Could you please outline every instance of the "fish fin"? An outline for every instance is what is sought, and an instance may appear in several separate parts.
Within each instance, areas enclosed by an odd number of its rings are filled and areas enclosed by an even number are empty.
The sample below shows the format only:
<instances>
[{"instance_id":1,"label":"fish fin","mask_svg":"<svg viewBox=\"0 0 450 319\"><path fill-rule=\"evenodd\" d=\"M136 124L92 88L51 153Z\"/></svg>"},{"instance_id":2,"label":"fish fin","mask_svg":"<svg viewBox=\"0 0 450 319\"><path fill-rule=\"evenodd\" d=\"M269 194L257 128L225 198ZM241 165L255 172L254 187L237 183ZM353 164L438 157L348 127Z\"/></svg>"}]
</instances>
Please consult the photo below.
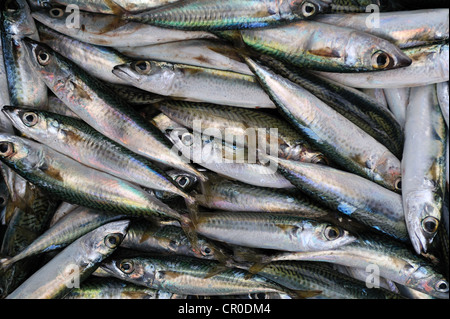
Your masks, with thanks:
<instances>
[{"instance_id":1,"label":"fish fin","mask_svg":"<svg viewBox=\"0 0 450 319\"><path fill-rule=\"evenodd\" d=\"M127 11L112 0L104 0L104 1L109 8L113 11L113 14L115 18L107 25L100 30L99 30L98 34L103 34L110 31L117 29L119 27L124 25L128 23L128 21L123 19L123 17L130 13Z\"/></svg>"},{"instance_id":2,"label":"fish fin","mask_svg":"<svg viewBox=\"0 0 450 319\"><path fill-rule=\"evenodd\" d=\"M206 279L207 279L219 274L228 268L224 265L223 264L219 264L216 266L207 273L204 277Z\"/></svg>"}]
</instances>

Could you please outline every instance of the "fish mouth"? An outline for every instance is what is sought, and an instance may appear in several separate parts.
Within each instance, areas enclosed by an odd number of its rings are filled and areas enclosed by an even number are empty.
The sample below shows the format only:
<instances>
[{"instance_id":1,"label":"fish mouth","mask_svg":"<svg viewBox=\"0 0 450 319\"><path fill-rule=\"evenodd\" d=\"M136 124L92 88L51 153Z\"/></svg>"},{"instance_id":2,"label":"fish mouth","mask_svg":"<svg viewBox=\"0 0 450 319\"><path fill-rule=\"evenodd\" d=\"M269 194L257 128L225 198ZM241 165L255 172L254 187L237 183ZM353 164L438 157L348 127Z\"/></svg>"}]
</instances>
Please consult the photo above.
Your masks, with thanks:
<instances>
[{"instance_id":1,"label":"fish mouth","mask_svg":"<svg viewBox=\"0 0 450 319\"><path fill-rule=\"evenodd\" d=\"M412 59L405 54L401 54L403 55L399 55L396 60L396 67L399 68L410 66L412 63Z\"/></svg>"},{"instance_id":2,"label":"fish mouth","mask_svg":"<svg viewBox=\"0 0 450 319\"><path fill-rule=\"evenodd\" d=\"M139 78L137 77L129 70L127 65L116 65L111 72L119 78L125 81L139 81Z\"/></svg>"}]
</instances>

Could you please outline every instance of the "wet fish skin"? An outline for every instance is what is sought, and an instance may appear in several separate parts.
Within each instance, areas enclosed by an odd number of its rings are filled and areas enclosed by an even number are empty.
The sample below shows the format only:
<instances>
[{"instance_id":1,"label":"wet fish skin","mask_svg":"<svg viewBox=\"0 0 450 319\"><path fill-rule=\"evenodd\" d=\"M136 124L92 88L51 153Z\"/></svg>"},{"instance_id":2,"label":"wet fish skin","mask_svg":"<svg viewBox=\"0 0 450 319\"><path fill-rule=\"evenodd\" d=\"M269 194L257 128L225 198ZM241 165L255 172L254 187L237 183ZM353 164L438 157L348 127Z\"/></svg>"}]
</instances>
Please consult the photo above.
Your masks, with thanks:
<instances>
[{"instance_id":1,"label":"wet fish skin","mask_svg":"<svg viewBox=\"0 0 450 319\"><path fill-rule=\"evenodd\" d=\"M447 81L449 80L449 47L448 43L438 43L433 45L414 47L402 50L406 55L412 59L412 63L406 67L393 70L387 70L383 72L363 73L355 73L347 74L343 73L317 72L320 75L346 85L357 88L399 88L423 86L436 83Z\"/></svg>"},{"instance_id":2,"label":"wet fish skin","mask_svg":"<svg viewBox=\"0 0 450 319\"><path fill-rule=\"evenodd\" d=\"M163 27L185 30L220 30L235 29L258 28L276 25L285 22L289 22L312 17L325 11L328 10L328 5L325 1L315 0L297 0L286 2L275 0L232 0L225 3L214 0L186 0L188 1L177 2L158 8L134 14L125 12L121 15L123 19L140 22Z\"/></svg>"},{"instance_id":3,"label":"wet fish skin","mask_svg":"<svg viewBox=\"0 0 450 319\"><path fill-rule=\"evenodd\" d=\"M221 137L225 142L250 149L255 148L259 149L266 147L262 152L270 152L272 139L278 139L278 155L283 158L288 158L307 162L322 163L327 163L327 160L323 154L311 148L304 138L286 122L261 110L243 109L236 112L235 108L230 106L191 102L177 101L163 101L153 105L174 121L189 129L194 130L198 133L202 133L207 130L217 130ZM278 129L275 134L270 130L274 128ZM195 126L195 123L201 123L201 127ZM260 137L265 141L260 143ZM253 142L251 137L256 138Z\"/></svg>"},{"instance_id":4,"label":"wet fish skin","mask_svg":"<svg viewBox=\"0 0 450 319\"><path fill-rule=\"evenodd\" d=\"M74 63L66 59L46 45L27 38L24 42L34 68L52 91L59 98L73 111L91 127L107 137L133 152L157 162L187 171L203 179L202 175L186 161L179 157L177 153L173 151L173 144L153 125L144 120L138 113L129 107L126 102L116 96L113 91L102 82L86 73ZM42 61L43 56L46 60Z\"/></svg>"},{"instance_id":5,"label":"wet fish skin","mask_svg":"<svg viewBox=\"0 0 450 319\"><path fill-rule=\"evenodd\" d=\"M24 178L38 187L42 188L48 193L64 201L86 207L103 211L109 210L134 216L152 218L156 216L165 216L184 223L188 223L187 217L179 213L150 195L141 188L131 183L124 181L113 176L85 166L66 156L56 152L47 146L22 138L6 134L0 134L0 140L1 160Z\"/></svg>"},{"instance_id":6,"label":"wet fish skin","mask_svg":"<svg viewBox=\"0 0 450 319\"><path fill-rule=\"evenodd\" d=\"M274 292L293 293L281 286L260 276L256 275L249 279L245 279L246 271L238 269L228 268L209 278L204 278L219 265L214 261L178 256L164 256L134 257L122 258L118 256L102 263L101 267L113 276L136 284L145 286L149 288L164 290L171 293L186 295L205 295L209 296L220 295L224 296L262 292Z\"/></svg>"},{"instance_id":7,"label":"wet fish skin","mask_svg":"<svg viewBox=\"0 0 450 319\"><path fill-rule=\"evenodd\" d=\"M394 191L398 191L398 183L401 173L400 161L387 148L350 121L324 103L310 92L303 88L246 57L246 62L257 76L260 82L276 104L282 115L305 137L312 147L323 153L328 160L344 170L357 174Z\"/></svg>"},{"instance_id":8,"label":"wet fish skin","mask_svg":"<svg viewBox=\"0 0 450 319\"><path fill-rule=\"evenodd\" d=\"M124 64L116 65L112 71L114 75L131 85L135 86L143 90L169 97L190 101L204 102L241 107L256 108L275 108L273 103L258 83L254 76L234 72L175 63L163 62L151 60L142 60ZM204 88L203 90L197 90L198 86Z\"/></svg>"},{"instance_id":9,"label":"wet fish skin","mask_svg":"<svg viewBox=\"0 0 450 319\"><path fill-rule=\"evenodd\" d=\"M125 21L119 22L117 16L93 13L83 11L79 11L79 17L80 25L71 27L66 23L70 18L71 12L65 12L65 9L59 8L34 11L32 15L37 21L61 33L83 42L109 47L126 46L139 46L173 42L191 39L216 39L218 37L208 32L200 31L186 31L162 28L145 24Z\"/></svg>"},{"instance_id":10,"label":"wet fish skin","mask_svg":"<svg viewBox=\"0 0 450 319\"><path fill-rule=\"evenodd\" d=\"M47 88L45 84L37 75L29 65L29 59L22 42L23 38L28 37L39 41L39 36L27 2L24 0L9 0L4 2L1 9L2 20L1 31L3 55L8 82L10 100L10 104L16 105L20 104L30 106L28 107L42 108L46 106L47 102Z\"/></svg>"},{"instance_id":11,"label":"wet fish skin","mask_svg":"<svg viewBox=\"0 0 450 319\"><path fill-rule=\"evenodd\" d=\"M162 170L147 159L132 152L104 136L82 121L42 111L34 111L30 109L4 106L2 112L6 114L16 128L27 136L48 146L59 152L68 156L85 165L147 188L168 191L178 195L193 203L195 200L187 194ZM33 118L32 122L28 121L29 117Z\"/></svg>"},{"instance_id":12,"label":"wet fish skin","mask_svg":"<svg viewBox=\"0 0 450 319\"><path fill-rule=\"evenodd\" d=\"M442 114L446 122L447 128L449 127L449 85L448 80L447 82L443 82L439 83L436 84L436 88L438 96L438 99Z\"/></svg>"},{"instance_id":13,"label":"wet fish skin","mask_svg":"<svg viewBox=\"0 0 450 319\"><path fill-rule=\"evenodd\" d=\"M296 84L306 89L362 129L368 134L387 147L396 157L401 158L403 147L403 132L401 127L397 122L392 113L387 110L377 101L371 98L358 90L315 75L304 69L296 68L280 61L274 59L267 56L258 57L262 63L270 67L273 71Z\"/></svg>"},{"instance_id":14,"label":"wet fish skin","mask_svg":"<svg viewBox=\"0 0 450 319\"><path fill-rule=\"evenodd\" d=\"M447 140L447 128L439 106L435 84L412 89L406 115L405 134L405 145L402 166L402 196L406 222L411 241L417 253L426 252L437 232L442 215L445 187L445 161Z\"/></svg>"},{"instance_id":15,"label":"wet fish skin","mask_svg":"<svg viewBox=\"0 0 450 319\"><path fill-rule=\"evenodd\" d=\"M268 28L245 30L241 30L236 41L241 41L248 47L262 54L268 55L276 59L301 67L317 71L352 73L358 72L370 75L374 71L383 71L405 67L410 65L412 61L408 56L397 47L388 41L353 29L334 26L310 20L305 20L273 28Z\"/></svg>"},{"instance_id":16,"label":"wet fish skin","mask_svg":"<svg viewBox=\"0 0 450 319\"><path fill-rule=\"evenodd\" d=\"M347 231L329 223L314 220L309 218L305 218L288 214L279 214L275 213L265 214L246 212L200 212L196 224L196 229L199 234L214 240L236 245L255 248L268 249L287 251L306 251L325 250L329 247L337 247L348 244L354 240L354 236Z\"/></svg>"},{"instance_id":17,"label":"wet fish skin","mask_svg":"<svg viewBox=\"0 0 450 319\"><path fill-rule=\"evenodd\" d=\"M378 267L380 276L392 281L440 299L448 299L449 295L449 285L444 276L435 270L435 266L427 259L414 253L410 247L390 239L385 236L367 233L365 234L358 234L358 239L349 244L333 250L321 252L299 253L283 253L270 257L266 262L288 260L307 261L318 261L358 268L365 270L368 266Z\"/></svg>"},{"instance_id":18,"label":"wet fish skin","mask_svg":"<svg viewBox=\"0 0 450 319\"><path fill-rule=\"evenodd\" d=\"M101 261L114 252L117 248L125 235L129 224L129 220L122 220L109 223L99 227L81 237L67 247L30 277L21 285L9 295L5 299L39 299L62 298L73 288L70 284L73 279L73 271L78 272L80 283L88 277L96 268L100 266Z\"/></svg>"},{"instance_id":19,"label":"wet fish skin","mask_svg":"<svg viewBox=\"0 0 450 319\"><path fill-rule=\"evenodd\" d=\"M95 229L107 223L121 219L125 219L126 215L91 210L81 206L62 218L55 224L47 230L24 249L14 256L0 260L0 268L8 268L15 263L23 259L46 252L60 249L69 245L78 238Z\"/></svg>"}]
</instances>

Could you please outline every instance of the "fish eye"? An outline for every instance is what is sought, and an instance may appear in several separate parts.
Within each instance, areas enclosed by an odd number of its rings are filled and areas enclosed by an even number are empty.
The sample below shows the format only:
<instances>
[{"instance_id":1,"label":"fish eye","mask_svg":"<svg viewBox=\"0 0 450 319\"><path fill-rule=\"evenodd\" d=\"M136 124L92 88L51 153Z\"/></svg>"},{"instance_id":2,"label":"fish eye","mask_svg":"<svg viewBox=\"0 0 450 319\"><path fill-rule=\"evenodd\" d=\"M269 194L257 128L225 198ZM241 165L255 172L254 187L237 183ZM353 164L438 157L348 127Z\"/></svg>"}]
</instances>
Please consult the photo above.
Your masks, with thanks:
<instances>
[{"instance_id":1,"label":"fish eye","mask_svg":"<svg viewBox=\"0 0 450 319\"><path fill-rule=\"evenodd\" d=\"M49 13L51 17L55 18L59 18L63 16L64 15L64 11L60 8L53 8L49 10Z\"/></svg>"},{"instance_id":2,"label":"fish eye","mask_svg":"<svg viewBox=\"0 0 450 319\"><path fill-rule=\"evenodd\" d=\"M151 66L150 62L146 61L139 61L135 63L134 67L135 71L139 73L140 74L149 74L149 73L151 70Z\"/></svg>"},{"instance_id":3,"label":"fish eye","mask_svg":"<svg viewBox=\"0 0 450 319\"><path fill-rule=\"evenodd\" d=\"M402 185L401 181L402 182L401 178L398 178L394 183L394 188L397 190L401 190Z\"/></svg>"},{"instance_id":4,"label":"fish eye","mask_svg":"<svg viewBox=\"0 0 450 319\"><path fill-rule=\"evenodd\" d=\"M36 54L37 60L40 65L44 66L49 64L50 60L50 55L45 50L41 49L36 52Z\"/></svg>"},{"instance_id":5,"label":"fish eye","mask_svg":"<svg viewBox=\"0 0 450 319\"><path fill-rule=\"evenodd\" d=\"M191 146L193 143L193 137L191 133L185 133L181 136L181 140L183 144L187 146Z\"/></svg>"},{"instance_id":6,"label":"fish eye","mask_svg":"<svg viewBox=\"0 0 450 319\"><path fill-rule=\"evenodd\" d=\"M107 247L112 249L117 247L120 243L123 235L115 233L117 234L110 234L105 237L105 244Z\"/></svg>"},{"instance_id":7,"label":"fish eye","mask_svg":"<svg viewBox=\"0 0 450 319\"><path fill-rule=\"evenodd\" d=\"M422 220L422 226L423 230L429 233L434 233L437 231L439 224L439 220L434 217L430 216L428 216Z\"/></svg>"},{"instance_id":8,"label":"fish eye","mask_svg":"<svg viewBox=\"0 0 450 319\"><path fill-rule=\"evenodd\" d=\"M315 15L317 10L315 5L313 3L309 2L305 2L302 6L301 8L302 12L302 15L305 17L310 17L314 15Z\"/></svg>"},{"instance_id":9,"label":"fish eye","mask_svg":"<svg viewBox=\"0 0 450 319\"><path fill-rule=\"evenodd\" d=\"M11 155L12 153L13 155L14 149L12 143L6 142L1 142L0 145L0 155L6 157Z\"/></svg>"},{"instance_id":10,"label":"fish eye","mask_svg":"<svg viewBox=\"0 0 450 319\"><path fill-rule=\"evenodd\" d=\"M441 280L436 283L435 288L438 292L446 293L449 292L449 287L448 282L444 280Z\"/></svg>"},{"instance_id":11,"label":"fish eye","mask_svg":"<svg viewBox=\"0 0 450 319\"><path fill-rule=\"evenodd\" d=\"M134 263L130 260L125 260L120 263L119 268L121 271L127 274L131 274L134 270Z\"/></svg>"},{"instance_id":12,"label":"fish eye","mask_svg":"<svg viewBox=\"0 0 450 319\"><path fill-rule=\"evenodd\" d=\"M329 225L329 226L326 227L325 230L324 234L327 240L331 240L329 241L335 240L341 236L341 231L338 227Z\"/></svg>"},{"instance_id":13,"label":"fish eye","mask_svg":"<svg viewBox=\"0 0 450 319\"><path fill-rule=\"evenodd\" d=\"M212 253L212 249L207 246L205 246L201 248L201 252L203 256L208 256Z\"/></svg>"},{"instance_id":14,"label":"fish eye","mask_svg":"<svg viewBox=\"0 0 450 319\"><path fill-rule=\"evenodd\" d=\"M30 127L35 125L38 121L38 117L36 113L32 112L27 112L22 115L22 120L25 125Z\"/></svg>"},{"instance_id":15,"label":"fish eye","mask_svg":"<svg viewBox=\"0 0 450 319\"><path fill-rule=\"evenodd\" d=\"M372 56L372 64L373 68L378 69L384 69L388 67L391 67L393 63L393 61L390 56L390 55L382 51L376 51Z\"/></svg>"},{"instance_id":16,"label":"fish eye","mask_svg":"<svg viewBox=\"0 0 450 319\"><path fill-rule=\"evenodd\" d=\"M0 206L5 204L6 200L3 196L0 196Z\"/></svg>"},{"instance_id":17,"label":"fish eye","mask_svg":"<svg viewBox=\"0 0 450 319\"><path fill-rule=\"evenodd\" d=\"M182 188L186 187L189 183L189 179L185 176L178 176L175 181L179 184L178 185L182 187Z\"/></svg>"}]
</instances>

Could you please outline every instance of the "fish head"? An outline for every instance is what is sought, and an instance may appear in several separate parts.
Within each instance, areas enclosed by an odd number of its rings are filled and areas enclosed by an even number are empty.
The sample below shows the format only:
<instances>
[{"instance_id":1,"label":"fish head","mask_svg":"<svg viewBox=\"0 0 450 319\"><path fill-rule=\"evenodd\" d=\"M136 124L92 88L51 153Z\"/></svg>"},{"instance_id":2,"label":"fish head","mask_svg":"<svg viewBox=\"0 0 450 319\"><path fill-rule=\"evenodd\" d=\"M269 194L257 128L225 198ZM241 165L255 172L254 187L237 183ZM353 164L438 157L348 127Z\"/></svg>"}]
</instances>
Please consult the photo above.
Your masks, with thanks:
<instances>
[{"instance_id":1,"label":"fish head","mask_svg":"<svg viewBox=\"0 0 450 319\"><path fill-rule=\"evenodd\" d=\"M173 82L174 76L175 76L173 68L167 65L155 61L141 60L115 66L112 72L116 76L130 84L153 93L164 95L169 95Z\"/></svg>"},{"instance_id":2,"label":"fish head","mask_svg":"<svg viewBox=\"0 0 450 319\"><path fill-rule=\"evenodd\" d=\"M365 53L360 54L362 55L364 61L363 64L367 66L369 71L377 71L395 69L409 66L412 62L411 58L406 55L402 50L392 43L383 39L378 39L375 37L370 36L372 44L367 50L365 48L360 47L361 50L366 50Z\"/></svg>"},{"instance_id":3,"label":"fish head","mask_svg":"<svg viewBox=\"0 0 450 319\"><path fill-rule=\"evenodd\" d=\"M1 9L3 20L3 25L4 31L10 34L16 34L22 36L27 36L32 35L36 33L35 25L28 5L26 0L7 0L1 5Z\"/></svg>"},{"instance_id":4,"label":"fish head","mask_svg":"<svg viewBox=\"0 0 450 319\"><path fill-rule=\"evenodd\" d=\"M321 13L328 12L329 6L325 1L317 0L290 0L292 1L287 1L290 11L295 16L301 19L311 18Z\"/></svg>"},{"instance_id":5,"label":"fish head","mask_svg":"<svg viewBox=\"0 0 450 319\"><path fill-rule=\"evenodd\" d=\"M52 49L47 45L38 41L26 37L22 39L28 55L28 60L33 69L53 92L58 92L57 96L63 95L71 95L71 93L76 87L74 89L74 74L82 71L72 63L69 62L63 57Z\"/></svg>"},{"instance_id":6,"label":"fish head","mask_svg":"<svg viewBox=\"0 0 450 319\"><path fill-rule=\"evenodd\" d=\"M177 186L187 192L189 192L196 186L199 179L193 175L180 170L175 169L166 171L167 175L169 175ZM179 196L171 192L155 190L155 195L160 199L165 200L169 200Z\"/></svg>"},{"instance_id":7,"label":"fish head","mask_svg":"<svg viewBox=\"0 0 450 319\"><path fill-rule=\"evenodd\" d=\"M21 138L11 134L4 133L0 133L0 159L9 165L14 167L18 166L31 167L35 167L40 161L40 157L36 155L33 151L27 144L25 140Z\"/></svg>"},{"instance_id":8,"label":"fish head","mask_svg":"<svg viewBox=\"0 0 450 319\"><path fill-rule=\"evenodd\" d=\"M406 282L407 286L425 293L437 298L444 299L449 299L449 284L447 280L440 274L435 271L432 267L428 266L421 265L411 274Z\"/></svg>"},{"instance_id":9,"label":"fish head","mask_svg":"<svg viewBox=\"0 0 450 319\"><path fill-rule=\"evenodd\" d=\"M423 252L427 252L427 249L432 242L438 230L441 216L442 199L438 196L433 196L430 192L416 191L404 195L404 206L406 223L411 242L416 252L419 254Z\"/></svg>"},{"instance_id":10,"label":"fish head","mask_svg":"<svg viewBox=\"0 0 450 319\"><path fill-rule=\"evenodd\" d=\"M130 222L129 220L120 220L112 222L103 225L97 228L90 233L89 241L86 242L87 248L84 250L88 253L89 251L94 251L101 254L103 256L107 256L117 249L121 243L127 232ZM93 247L95 248L92 250L87 247Z\"/></svg>"},{"instance_id":11,"label":"fish head","mask_svg":"<svg viewBox=\"0 0 450 319\"><path fill-rule=\"evenodd\" d=\"M35 139L37 138L39 141L39 136L47 131L48 127L48 122L43 114L36 110L18 107L10 106L3 106L2 111L9 119L13 123L14 127L24 134L26 136Z\"/></svg>"},{"instance_id":12,"label":"fish head","mask_svg":"<svg viewBox=\"0 0 450 319\"><path fill-rule=\"evenodd\" d=\"M297 228L298 238L301 241L303 241L303 246L312 251L318 251L334 249L350 243L356 240L356 238L346 230L340 227L333 224L314 221L315 220L311 220L307 223L302 223L302 225ZM310 229L309 236L306 236L305 231Z\"/></svg>"}]
</instances>

